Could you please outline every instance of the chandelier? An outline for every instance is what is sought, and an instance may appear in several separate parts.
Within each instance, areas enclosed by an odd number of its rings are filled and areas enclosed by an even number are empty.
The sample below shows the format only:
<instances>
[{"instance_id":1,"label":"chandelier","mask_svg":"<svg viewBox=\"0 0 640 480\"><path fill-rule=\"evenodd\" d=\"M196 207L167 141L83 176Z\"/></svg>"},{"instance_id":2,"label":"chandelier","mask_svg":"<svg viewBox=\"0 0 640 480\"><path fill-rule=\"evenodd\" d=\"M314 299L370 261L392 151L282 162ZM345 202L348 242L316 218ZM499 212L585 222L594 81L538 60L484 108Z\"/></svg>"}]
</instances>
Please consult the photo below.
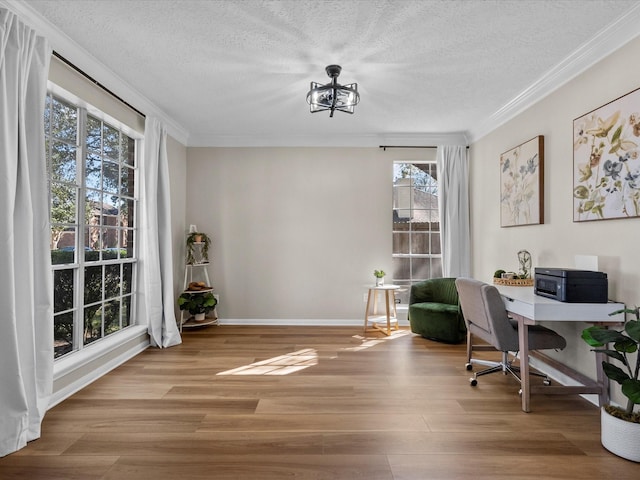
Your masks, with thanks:
<instances>
[{"instance_id":1,"label":"chandelier","mask_svg":"<svg viewBox=\"0 0 640 480\"><path fill-rule=\"evenodd\" d=\"M326 67L326 74L332 79L330 83L323 85L315 82L311 82L311 87L306 98L307 102L310 106L310 112L313 113L330 110L330 117L333 117L334 111L338 110L346 113L353 114L355 105L357 105L360 99L357 83L348 84L343 86L337 83L337 79L341 71L340 65L330 65Z\"/></svg>"}]
</instances>

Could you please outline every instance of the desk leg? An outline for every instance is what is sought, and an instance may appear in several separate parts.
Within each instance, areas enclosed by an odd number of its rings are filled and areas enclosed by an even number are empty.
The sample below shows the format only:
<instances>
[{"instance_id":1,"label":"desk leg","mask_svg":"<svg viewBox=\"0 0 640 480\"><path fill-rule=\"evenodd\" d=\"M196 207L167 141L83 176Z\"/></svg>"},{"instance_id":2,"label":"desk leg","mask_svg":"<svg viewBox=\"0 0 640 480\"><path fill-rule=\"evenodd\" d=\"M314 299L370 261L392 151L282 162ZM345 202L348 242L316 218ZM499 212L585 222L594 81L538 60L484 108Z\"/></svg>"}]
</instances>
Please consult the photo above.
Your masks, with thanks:
<instances>
[{"instance_id":1,"label":"desk leg","mask_svg":"<svg viewBox=\"0 0 640 480\"><path fill-rule=\"evenodd\" d=\"M517 315L519 341L520 353L520 370L522 399L522 410L525 412L530 412L530 386L529 363L528 329L528 325L525 324L524 317Z\"/></svg>"},{"instance_id":2,"label":"desk leg","mask_svg":"<svg viewBox=\"0 0 640 480\"><path fill-rule=\"evenodd\" d=\"M596 351L596 362L597 382L600 387L600 392L598 396L599 402L599 406L601 407L609 403L609 379L604 373L602 365L603 360L605 360L605 355Z\"/></svg>"}]
</instances>

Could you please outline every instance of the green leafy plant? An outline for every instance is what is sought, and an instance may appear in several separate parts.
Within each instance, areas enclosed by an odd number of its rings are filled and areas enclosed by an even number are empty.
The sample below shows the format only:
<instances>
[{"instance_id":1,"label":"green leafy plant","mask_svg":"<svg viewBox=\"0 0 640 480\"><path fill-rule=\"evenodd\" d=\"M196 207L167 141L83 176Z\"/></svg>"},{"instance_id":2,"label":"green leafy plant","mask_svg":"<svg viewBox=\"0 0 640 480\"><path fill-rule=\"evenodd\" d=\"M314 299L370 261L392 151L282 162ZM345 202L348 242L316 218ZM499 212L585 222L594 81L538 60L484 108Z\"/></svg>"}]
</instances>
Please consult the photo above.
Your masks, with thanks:
<instances>
[{"instance_id":1,"label":"green leafy plant","mask_svg":"<svg viewBox=\"0 0 640 480\"><path fill-rule=\"evenodd\" d=\"M179 297L177 302L180 310L187 310L192 315L202 313L207 314L215 308L218 302L213 294L209 292L205 293L192 293L184 292Z\"/></svg>"},{"instance_id":2,"label":"green leafy plant","mask_svg":"<svg viewBox=\"0 0 640 480\"><path fill-rule=\"evenodd\" d=\"M603 370L609 379L621 385L622 392L628 400L625 410L610 406L606 409L609 413L624 420L640 423L640 413L633 413L634 406L640 404L640 356L638 352L640 345L640 308L636 306L632 309L627 308L613 312L609 315L614 315L622 313L634 315L635 319L626 321L622 330L609 329L599 326L592 326L582 331L582 338L589 346L596 347L592 351L603 353L608 357L621 363L624 369L606 360L602 362ZM636 354L635 363L630 356ZM607 348L608 343L613 345L613 349Z\"/></svg>"},{"instance_id":3,"label":"green leafy plant","mask_svg":"<svg viewBox=\"0 0 640 480\"><path fill-rule=\"evenodd\" d=\"M377 278L382 278L387 274L382 270L374 270L374 276Z\"/></svg>"},{"instance_id":4,"label":"green leafy plant","mask_svg":"<svg viewBox=\"0 0 640 480\"><path fill-rule=\"evenodd\" d=\"M186 246L187 244L187 264L195 264L196 260L194 254L196 244L202 244L202 263L206 263L209 261L208 254L209 249L211 244L211 239L207 234L200 232L191 232L187 237Z\"/></svg>"}]
</instances>

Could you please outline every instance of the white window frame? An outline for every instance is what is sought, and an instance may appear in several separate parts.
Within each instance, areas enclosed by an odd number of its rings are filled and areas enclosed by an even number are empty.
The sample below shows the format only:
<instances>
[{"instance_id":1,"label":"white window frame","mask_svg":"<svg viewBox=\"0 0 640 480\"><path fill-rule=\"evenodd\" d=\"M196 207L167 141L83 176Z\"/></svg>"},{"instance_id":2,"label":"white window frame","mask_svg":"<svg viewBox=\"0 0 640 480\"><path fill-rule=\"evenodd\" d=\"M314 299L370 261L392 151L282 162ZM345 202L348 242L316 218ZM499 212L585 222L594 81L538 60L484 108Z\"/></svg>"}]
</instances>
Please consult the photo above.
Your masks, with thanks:
<instances>
[{"instance_id":1,"label":"white window frame","mask_svg":"<svg viewBox=\"0 0 640 480\"><path fill-rule=\"evenodd\" d=\"M413 248L412 243L413 238L411 226L412 222L407 222L409 226L409 231L400 230L396 230L396 212L404 210L402 203L397 197L400 192L399 188L405 188L410 192L409 203L409 209L414 210L414 188L403 187L399 187L395 184L396 172L397 166L401 164L430 164L435 171L436 165L436 160L395 160L393 163L393 170L392 187L394 191L392 203L392 213L393 217L392 226L392 236L401 233L408 233L409 243L409 253L397 253L392 250L393 276L393 283L399 285L406 287L406 291L398 299L402 305L407 305L408 301L408 290L410 286L419 281L425 280L425 278L414 276L412 259L429 259L430 267L430 278L434 278L434 276L441 276L442 249L441 248L441 230L438 231L438 236L440 243L439 253L428 252L426 253L412 253ZM395 259L409 259L409 278L395 278L397 271L395 267ZM440 259L440 270L433 269L433 259ZM431 245L433 232L429 229L429 244ZM439 181L434 177L435 181Z\"/></svg>"},{"instance_id":2,"label":"white window frame","mask_svg":"<svg viewBox=\"0 0 640 480\"><path fill-rule=\"evenodd\" d=\"M139 247L138 242L140 164L142 159L143 135L125 124L94 107L72 93L49 81L47 95L51 95L78 108L78 132L85 132L87 115L90 115L127 135L135 141L135 159L133 167L135 178L133 198L134 219L133 230L133 248L132 257L93 261L88 266L121 265L127 263L132 264L131 295L129 318L129 324L118 331L91 342L85 345L83 336L84 320L84 273L85 269L84 248L84 214L81 214L86 196L85 159L86 155L86 145L83 139L84 133L76 137L76 224L75 246L76 254L73 263L52 265L52 277L57 270L73 270L75 286L74 291L74 303L72 309L64 312L73 312L74 321L73 334L73 347L71 351L56 358L54 364L54 380L95 357L117 349L140 334L142 330L146 330L146 326L136 325L135 311L137 294L136 289L137 268Z\"/></svg>"}]
</instances>

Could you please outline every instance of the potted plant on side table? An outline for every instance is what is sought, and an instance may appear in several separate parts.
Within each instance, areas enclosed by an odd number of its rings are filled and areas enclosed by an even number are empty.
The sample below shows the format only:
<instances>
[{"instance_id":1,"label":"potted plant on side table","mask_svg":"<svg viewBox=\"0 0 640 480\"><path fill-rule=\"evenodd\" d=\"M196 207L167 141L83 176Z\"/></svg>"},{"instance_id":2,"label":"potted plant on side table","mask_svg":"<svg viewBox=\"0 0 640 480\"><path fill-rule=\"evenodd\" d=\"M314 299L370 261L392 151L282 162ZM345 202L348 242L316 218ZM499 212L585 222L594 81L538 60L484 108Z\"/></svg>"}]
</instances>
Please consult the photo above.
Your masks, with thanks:
<instances>
[{"instance_id":1,"label":"potted plant on side table","mask_svg":"<svg viewBox=\"0 0 640 480\"><path fill-rule=\"evenodd\" d=\"M618 310L609 315L615 315L621 313L630 314L636 317L625 322L624 328L620 330L608 329L601 326L593 326L583 330L582 337L589 346L596 347L593 351L600 352L622 364L623 369L607 360L602 362L603 370L609 379L620 384L623 395L627 397L627 403L626 408L621 408L610 405L603 406L601 413L601 442L606 449L619 456L635 462L640 462L640 412L634 411L634 407L640 404L640 355L638 351L640 346L640 307ZM613 349L608 348L606 344L612 344ZM635 360L631 357L635 354Z\"/></svg>"},{"instance_id":2,"label":"potted plant on side table","mask_svg":"<svg viewBox=\"0 0 640 480\"><path fill-rule=\"evenodd\" d=\"M383 286L384 284L384 276L387 274L382 270L374 270L374 276L376 279L376 286Z\"/></svg>"},{"instance_id":3,"label":"potted plant on side table","mask_svg":"<svg viewBox=\"0 0 640 480\"><path fill-rule=\"evenodd\" d=\"M179 297L177 302L180 310L186 310L193 316L195 321L201 321L205 320L206 314L213 310L217 306L217 301L215 297L211 292L201 293L194 293L184 292Z\"/></svg>"}]
</instances>

